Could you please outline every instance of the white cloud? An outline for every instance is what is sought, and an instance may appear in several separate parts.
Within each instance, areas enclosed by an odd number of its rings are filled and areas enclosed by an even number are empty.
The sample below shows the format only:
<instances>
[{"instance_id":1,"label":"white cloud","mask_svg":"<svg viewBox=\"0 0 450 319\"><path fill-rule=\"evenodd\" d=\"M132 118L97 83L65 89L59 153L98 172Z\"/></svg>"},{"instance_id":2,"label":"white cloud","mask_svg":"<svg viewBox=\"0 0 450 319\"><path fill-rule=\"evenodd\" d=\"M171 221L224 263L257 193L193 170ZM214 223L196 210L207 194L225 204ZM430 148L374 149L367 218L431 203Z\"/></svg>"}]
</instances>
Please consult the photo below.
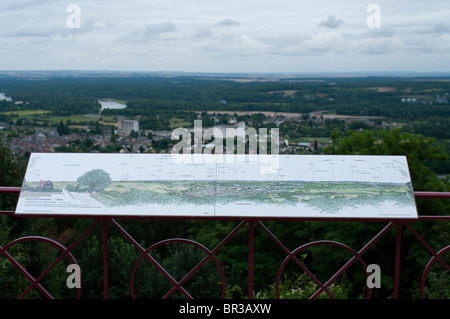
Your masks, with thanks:
<instances>
[{"instance_id":1,"label":"white cloud","mask_svg":"<svg viewBox=\"0 0 450 319\"><path fill-rule=\"evenodd\" d=\"M275 49L281 49L291 47L296 47L308 40L310 40L312 36L310 33L298 32L289 32L285 33L278 33L260 36L259 40L271 46Z\"/></svg>"},{"instance_id":2,"label":"white cloud","mask_svg":"<svg viewBox=\"0 0 450 319\"><path fill-rule=\"evenodd\" d=\"M150 24L146 25L144 29L140 32L146 37L152 37L160 35L166 33L177 32L178 30L176 25L170 21L160 23L156 24Z\"/></svg>"},{"instance_id":3,"label":"white cloud","mask_svg":"<svg viewBox=\"0 0 450 319\"><path fill-rule=\"evenodd\" d=\"M179 31L177 26L173 22L169 21L153 24L147 24L140 28L131 32L124 36L120 37L119 41L128 41L138 43L145 43L150 40L154 41L156 40L160 40L163 38L167 39L168 35L176 33Z\"/></svg>"},{"instance_id":4,"label":"white cloud","mask_svg":"<svg viewBox=\"0 0 450 319\"><path fill-rule=\"evenodd\" d=\"M195 33L194 37L203 39L210 38L213 36L213 32L210 29L206 28L199 28Z\"/></svg>"},{"instance_id":5,"label":"white cloud","mask_svg":"<svg viewBox=\"0 0 450 319\"><path fill-rule=\"evenodd\" d=\"M450 27L447 25L440 23L433 25L432 31L433 33L442 34L450 34Z\"/></svg>"},{"instance_id":6,"label":"white cloud","mask_svg":"<svg viewBox=\"0 0 450 319\"><path fill-rule=\"evenodd\" d=\"M334 29L339 27L342 23L343 25L343 21L339 19L334 16L329 16L327 19L319 23L319 26L322 27Z\"/></svg>"},{"instance_id":7,"label":"white cloud","mask_svg":"<svg viewBox=\"0 0 450 319\"><path fill-rule=\"evenodd\" d=\"M349 0L344 3L333 0L228 0L223 2L200 0L153 0L149 2L136 0L97 2L82 0L63 2L55 0L17 0L12 2L0 1L0 69L11 69L34 68L75 68L80 69L100 67L104 69L181 70L185 67L191 70L207 71L226 70L231 71L260 70L300 71L330 68L349 68L371 67L374 58L388 66L395 60L399 69L406 60L404 67L432 67L436 69L450 68L445 63L450 57L450 25L448 21L450 6L448 0L434 0L432 6L417 0L376 0L381 8L381 29L369 29L366 25L368 2ZM70 29L66 27L67 12L65 7L72 2L81 6L81 29Z\"/></svg>"},{"instance_id":8,"label":"white cloud","mask_svg":"<svg viewBox=\"0 0 450 319\"><path fill-rule=\"evenodd\" d=\"M216 25L221 26L239 26L240 24L239 22L235 21L230 18L226 18L222 20Z\"/></svg>"}]
</instances>

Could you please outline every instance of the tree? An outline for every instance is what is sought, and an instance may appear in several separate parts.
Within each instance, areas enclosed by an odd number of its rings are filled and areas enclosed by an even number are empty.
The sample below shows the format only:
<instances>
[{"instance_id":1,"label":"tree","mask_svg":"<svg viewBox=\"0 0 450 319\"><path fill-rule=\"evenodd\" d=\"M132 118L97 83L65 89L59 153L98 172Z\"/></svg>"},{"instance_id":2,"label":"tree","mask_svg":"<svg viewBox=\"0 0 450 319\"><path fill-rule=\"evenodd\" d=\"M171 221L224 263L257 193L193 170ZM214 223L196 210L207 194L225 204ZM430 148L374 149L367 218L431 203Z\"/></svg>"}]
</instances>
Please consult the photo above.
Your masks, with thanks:
<instances>
[{"instance_id":1,"label":"tree","mask_svg":"<svg viewBox=\"0 0 450 319\"><path fill-rule=\"evenodd\" d=\"M0 170L3 174L0 174L0 186L7 186L18 187L22 184L23 176L24 178L26 164L23 159L13 155L11 151L6 146L0 145ZM1 209L14 209L17 199L17 195L2 195L0 198L0 203Z\"/></svg>"},{"instance_id":2,"label":"tree","mask_svg":"<svg viewBox=\"0 0 450 319\"><path fill-rule=\"evenodd\" d=\"M64 124L62 120L61 120L57 127L58 134L61 136L70 134L70 129L67 124Z\"/></svg>"},{"instance_id":3,"label":"tree","mask_svg":"<svg viewBox=\"0 0 450 319\"><path fill-rule=\"evenodd\" d=\"M130 136L134 138L138 138L139 136L139 132L133 130L130 132Z\"/></svg>"},{"instance_id":4,"label":"tree","mask_svg":"<svg viewBox=\"0 0 450 319\"><path fill-rule=\"evenodd\" d=\"M103 190L110 185L111 181L110 175L102 169L95 169L85 173L84 175L80 176L77 180L80 188L88 187L89 192L99 191Z\"/></svg>"}]
</instances>

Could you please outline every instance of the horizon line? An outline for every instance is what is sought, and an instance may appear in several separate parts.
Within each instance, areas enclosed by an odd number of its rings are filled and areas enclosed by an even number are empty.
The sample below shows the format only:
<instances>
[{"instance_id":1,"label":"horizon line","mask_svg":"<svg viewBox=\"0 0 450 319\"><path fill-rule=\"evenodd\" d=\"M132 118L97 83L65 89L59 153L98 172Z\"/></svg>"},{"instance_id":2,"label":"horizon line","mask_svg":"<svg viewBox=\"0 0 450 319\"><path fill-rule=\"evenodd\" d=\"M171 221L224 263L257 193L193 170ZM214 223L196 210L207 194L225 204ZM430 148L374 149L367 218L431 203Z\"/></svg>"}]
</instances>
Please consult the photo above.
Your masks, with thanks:
<instances>
[{"instance_id":1,"label":"horizon line","mask_svg":"<svg viewBox=\"0 0 450 319\"><path fill-rule=\"evenodd\" d=\"M12 72L23 73L32 72L55 73L123 73L146 74L173 74L196 75L282 75L317 76L321 76L325 77L335 75L347 76L351 75L366 76L380 75L407 76L407 77L416 75L441 76L443 75L450 76L450 70L446 71L431 71L401 70L389 71L385 70L369 71L370 70L361 71L296 71L287 72L289 71L252 71L246 72L238 71L234 72L230 71L206 71L160 70L130 70L108 69L24 69L4 70L0 69L0 73L7 73Z\"/></svg>"}]
</instances>

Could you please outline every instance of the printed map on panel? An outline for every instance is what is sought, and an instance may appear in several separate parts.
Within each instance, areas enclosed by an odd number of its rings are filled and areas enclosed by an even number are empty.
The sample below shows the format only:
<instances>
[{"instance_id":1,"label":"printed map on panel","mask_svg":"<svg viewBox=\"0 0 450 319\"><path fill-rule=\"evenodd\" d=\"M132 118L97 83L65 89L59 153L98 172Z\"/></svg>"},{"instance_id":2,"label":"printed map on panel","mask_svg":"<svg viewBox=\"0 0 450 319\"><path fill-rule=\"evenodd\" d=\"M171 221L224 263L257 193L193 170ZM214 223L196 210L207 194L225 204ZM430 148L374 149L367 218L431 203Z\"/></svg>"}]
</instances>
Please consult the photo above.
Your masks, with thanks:
<instances>
[{"instance_id":1,"label":"printed map on panel","mask_svg":"<svg viewBox=\"0 0 450 319\"><path fill-rule=\"evenodd\" d=\"M401 156L339 156L317 155L206 155L138 154L93 154L35 153L31 155L15 214L46 215L193 216L248 217L350 217L373 218L417 218L417 212L406 158Z\"/></svg>"}]
</instances>

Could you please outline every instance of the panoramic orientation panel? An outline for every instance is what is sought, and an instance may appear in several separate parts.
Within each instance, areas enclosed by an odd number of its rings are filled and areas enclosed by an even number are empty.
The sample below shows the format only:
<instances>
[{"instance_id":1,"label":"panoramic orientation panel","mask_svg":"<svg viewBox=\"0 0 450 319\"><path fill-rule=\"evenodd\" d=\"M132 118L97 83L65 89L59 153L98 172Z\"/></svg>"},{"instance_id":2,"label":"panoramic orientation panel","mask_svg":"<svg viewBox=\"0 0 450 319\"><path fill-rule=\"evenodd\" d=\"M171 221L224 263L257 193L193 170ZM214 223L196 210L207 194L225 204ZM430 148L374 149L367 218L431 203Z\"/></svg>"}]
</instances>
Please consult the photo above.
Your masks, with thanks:
<instances>
[{"instance_id":1,"label":"panoramic orientation panel","mask_svg":"<svg viewBox=\"0 0 450 319\"><path fill-rule=\"evenodd\" d=\"M282 155L126 154L32 153L30 158L16 210L16 215L84 215L107 216L229 217L362 218L418 218L406 156L343 156L321 155Z\"/></svg>"}]
</instances>

